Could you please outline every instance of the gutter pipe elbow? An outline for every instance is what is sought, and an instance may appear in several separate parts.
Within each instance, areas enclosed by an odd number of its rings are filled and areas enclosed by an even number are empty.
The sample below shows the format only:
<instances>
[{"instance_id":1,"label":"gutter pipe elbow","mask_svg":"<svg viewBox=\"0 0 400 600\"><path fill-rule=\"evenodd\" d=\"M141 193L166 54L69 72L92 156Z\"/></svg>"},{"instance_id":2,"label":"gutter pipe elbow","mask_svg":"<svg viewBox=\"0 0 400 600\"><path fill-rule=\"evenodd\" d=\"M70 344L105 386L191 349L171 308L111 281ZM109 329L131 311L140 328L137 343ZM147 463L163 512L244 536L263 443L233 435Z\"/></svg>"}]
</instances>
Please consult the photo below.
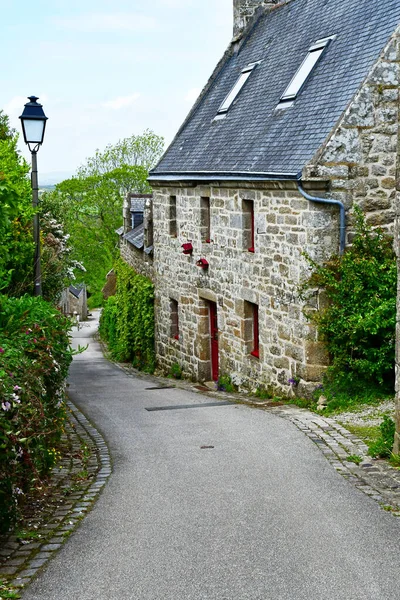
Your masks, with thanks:
<instances>
[{"instance_id":1,"label":"gutter pipe elbow","mask_svg":"<svg viewBox=\"0 0 400 600\"><path fill-rule=\"evenodd\" d=\"M343 255L345 247L346 233L346 220L345 209L344 204L340 201L336 200L317 197L312 196L306 192L302 186L301 180L297 181L298 190L303 197L308 200L312 202L331 205L335 205L339 207L340 211L340 255Z\"/></svg>"}]
</instances>

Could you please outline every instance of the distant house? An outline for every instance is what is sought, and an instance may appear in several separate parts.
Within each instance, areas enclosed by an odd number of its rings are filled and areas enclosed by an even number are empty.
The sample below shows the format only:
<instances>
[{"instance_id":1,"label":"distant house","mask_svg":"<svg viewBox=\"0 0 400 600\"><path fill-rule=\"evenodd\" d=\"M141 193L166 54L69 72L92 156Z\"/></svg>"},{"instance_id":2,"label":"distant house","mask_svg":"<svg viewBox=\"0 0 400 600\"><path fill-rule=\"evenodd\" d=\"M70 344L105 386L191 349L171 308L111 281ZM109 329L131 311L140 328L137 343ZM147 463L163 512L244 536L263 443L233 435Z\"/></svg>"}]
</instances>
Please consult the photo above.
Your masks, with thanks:
<instances>
[{"instance_id":1,"label":"distant house","mask_svg":"<svg viewBox=\"0 0 400 600\"><path fill-rule=\"evenodd\" d=\"M79 316L79 320L86 320L88 315L87 302L87 293L85 284L75 286L71 285L63 291L60 306L63 313L70 316Z\"/></svg>"},{"instance_id":2,"label":"distant house","mask_svg":"<svg viewBox=\"0 0 400 600\"><path fill-rule=\"evenodd\" d=\"M126 196L123 207L123 226L116 231L119 236L121 257L138 272L147 277L153 280L154 276L153 257L153 227L152 204L152 194L137 194L131 193Z\"/></svg>"},{"instance_id":3,"label":"distant house","mask_svg":"<svg viewBox=\"0 0 400 600\"><path fill-rule=\"evenodd\" d=\"M154 258L145 259L146 244L141 223L125 224L121 251L126 260L139 270L147 264L156 289L156 344L158 362L167 369L178 361L186 375L199 380L217 379L222 372L230 375L245 388L272 385L283 391L290 391L289 379L299 380L298 393L307 394L316 386L329 360L314 328L306 321L297 288L308 269L303 250L318 261L342 250L351 238L352 208L360 205L371 225L392 229L395 216L396 172L399 168L400 0L290 0L284 1L234 0L234 38L176 137L149 178L154 191L152 211L154 226Z\"/></svg>"}]
</instances>

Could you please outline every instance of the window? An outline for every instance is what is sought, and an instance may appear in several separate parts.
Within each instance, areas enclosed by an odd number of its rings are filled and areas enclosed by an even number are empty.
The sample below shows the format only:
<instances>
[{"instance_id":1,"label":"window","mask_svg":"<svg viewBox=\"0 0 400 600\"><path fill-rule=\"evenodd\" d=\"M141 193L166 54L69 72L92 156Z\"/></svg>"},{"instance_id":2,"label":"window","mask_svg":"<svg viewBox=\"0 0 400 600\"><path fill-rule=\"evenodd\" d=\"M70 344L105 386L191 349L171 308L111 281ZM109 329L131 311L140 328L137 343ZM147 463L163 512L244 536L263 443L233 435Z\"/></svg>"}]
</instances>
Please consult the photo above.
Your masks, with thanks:
<instances>
[{"instance_id":1,"label":"window","mask_svg":"<svg viewBox=\"0 0 400 600\"><path fill-rule=\"evenodd\" d=\"M293 102L297 97L325 50L331 40L335 39L335 36L319 40L311 46L306 57L281 97L279 105Z\"/></svg>"},{"instance_id":2,"label":"window","mask_svg":"<svg viewBox=\"0 0 400 600\"><path fill-rule=\"evenodd\" d=\"M178 307L178 303L175 299L170 299L170 306L171 328L171 337L174 339L178 340L179 338L179 322Z\"/></svg>"},{"instance_id":3,"label":"window","mask_svg":"<svg viewBox=\"0 0 400 600\"><path fill-rule=\"evenodd\" d=\"M226 97L221 105L218 110L217 117L226 114L243 87L247 81L251 74L254 69L261 61L250 64L242 70L241 74L232 89Z\"/></svg>"},{"instance_id":4,"label":"window","mask_svg":"<svg viewBox=\"0 0 400 600\"><path fill-rule=\"evenodd\" d=\"M201 197L200 202L200 220L201 236L201 240L209 244L211 240L210 227L210 198L206 197Z\"/></svg>"},{"instance_id":5,"label":"window","mask_svg":"<svg viewBox=\"0 0 400 600\"><path fill-rule=\"evenodd\" d=\"M135 211L131 213L131 221L132 229L134 229L143 223L144 218L144 214L143 211Z\"/></svg>"},{"instance_id":6,"label":"window","mask_svg":"<svg viewBox=\"0 0 400 600\"><path fill-rule=\"evenodd\" d=\"M250 302L245 302L245 341L249 352L253 357L259 358L259 309L258 305Z\"/></svg>"},{"instance_id":7,"label":"window","mask_svg":"<svg viewBox=\"0 0 400 600\"><path fill-rule=\"evenodd\" d=\"M252 305L253 315L253 349L251 353L251 355L255 356L255 357L259 358L259 316L258 305L254 304Z\"/></svg>"},{"instance_id":8,"label":"window","mask_svg":"<svg viewBox=\"0 0 400 600\"><path fill-rule=\"evenodd\" d=\"M254 253L255 249L255 235L254 212L254 202L251 200L243 200L243 238L244 248L247 248L248 252Z\"/></svg>"},{"instance_id":9,"label":"window","mask_svg":"<svg viewBox=\"0 0 400 600\"><path fill-rule=\"evenodd\" d=\"M169 234L173 237L177 237L177 207L176 196L170 196L169 207Z\"/></svg>"}]
</instances>

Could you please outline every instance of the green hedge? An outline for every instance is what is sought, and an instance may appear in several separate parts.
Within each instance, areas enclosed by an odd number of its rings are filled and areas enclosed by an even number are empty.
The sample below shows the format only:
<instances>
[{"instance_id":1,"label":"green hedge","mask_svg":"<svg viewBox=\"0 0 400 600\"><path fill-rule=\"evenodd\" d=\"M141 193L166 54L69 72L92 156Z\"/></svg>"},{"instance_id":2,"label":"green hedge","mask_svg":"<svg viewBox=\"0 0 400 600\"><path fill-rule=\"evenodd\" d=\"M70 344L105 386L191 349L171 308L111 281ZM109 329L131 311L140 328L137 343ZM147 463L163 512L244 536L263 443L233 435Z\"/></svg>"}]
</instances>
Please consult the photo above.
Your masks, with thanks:
<instances>
[{"instance_id":1,"label":"green hedge","mask_svg":"<svg viewBox=\"0 0 400 600\"><path fill-rule=\"evenodd\" d=\"M64 392L65 380L72 357L68 335L70 322L48 303L41 299L24 296L18 299L0 296L0 532L7 532L17 517L19 508L26 492L48 474L55 463L58 455L57 445L62 435L65 417Z\"/></svg>"},{"instance_id":2,"label":"green hedge","mask_svg":"<svg viewBox=\"0 0 400 600\"><path fill-rule=\"evenodd\" d=\"M154 287L151 281L145 277L137 273L120 259L115 266L117 278L117 286L116 295L108 299L104 306L100 320L100 337L107 342L112 358L119 361L126 362L131 361L134 366L148 372L153 372L155 368L154 333Z\"/></svg>"}]
</instances>

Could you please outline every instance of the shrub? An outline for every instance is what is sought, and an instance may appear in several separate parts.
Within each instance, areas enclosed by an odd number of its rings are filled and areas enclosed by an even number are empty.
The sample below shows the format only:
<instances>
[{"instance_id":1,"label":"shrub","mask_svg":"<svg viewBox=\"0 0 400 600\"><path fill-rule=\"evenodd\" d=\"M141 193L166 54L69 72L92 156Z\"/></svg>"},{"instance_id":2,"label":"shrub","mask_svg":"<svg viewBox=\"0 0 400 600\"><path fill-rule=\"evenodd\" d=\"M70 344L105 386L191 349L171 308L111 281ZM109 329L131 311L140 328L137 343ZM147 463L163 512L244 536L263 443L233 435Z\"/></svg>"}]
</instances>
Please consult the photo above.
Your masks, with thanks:
<instances>
[{"instance_id":1,"label":"shrub","mask_svg":"<svg viewBox=\"0 0 400 600\"><path fill-rule=\"evenodd\" d=\"M179 363L173 363L170 368L170 370L168 376L169 377L180 380L181 378L182 380L182 374L183 376L181 365L180 367Z\"/></svg>"},{"instance_id":2,"label":"shrub","mask_svg":"<svg viewBox=\"0 0 400 600\"><path fill-rule=\"evenodd\" d=\"M232 381L231 377L228 375L222 375L218 378L217 387L218 391L223 391L228 393L232 393L237 391L237 387Z\"/></svg>"},{"instance_id":3,"label":"shrub","mask_svg":"<svg viewBox=\"0 0 400 600\"><path fill-rule=\"evenodd\" d=\"M26 492L48 474L55 463L58 454L57 445L61 437L65 417L64 394L64 383L72 357L68 335L69 321L44 300L25 296L17 299L0 296L0 532L6 532L16 519L19 506Z\"/></svg>"},{"instance_id":4,"label":"shrub","mask_svg":"<svg viewBox=\"0 0 400 600\"><path fill-rule=\"evenodd\" d=\"M132 361L134 366L147 372L153 372L155 368L154 329L154 287L151 281L145 277L137 273L120 259L115 266L117 278L117 284L116 295L108 299L104 306L100 320L100 336L107 342L112 357L116 360L125 362Z\"/></svg>"},{"instance_id":5,"label":"shrub","mask_svg":"<svg viewBox=\"0 0 400 600\"><path fill-rule=\"evenodd\" d=\"M380 426L380 436L375 442L370 445L369 450L369 454L374 457L388 458L392 456L392 450L394 442L395 428L395 424L394 420L386 415L383 420Z\"/></svg>"},{"instance_id":6,"label":"shrub","mask_svg":"<svg viewBox=\"0 0 400 600\"><path fill-rule=\"evenodd\" d=\"M392 392L394 381L396 300L397 273L395 256L392 246L392 239L380 230L372 230L366 225L364 217L360 210L356 210L356 220L355 235L352 246L348 248L342 256L335 256L320 266L307 257L313 268L312 276L302 285L302 291L317 289L324 292L327 300L319 310L307 312L308 318L316 324L321 339L325 342L331 358L331 365L328 369L326 380L331 390L364 392L366 388Z\"/></svg>"}]
</instances>

